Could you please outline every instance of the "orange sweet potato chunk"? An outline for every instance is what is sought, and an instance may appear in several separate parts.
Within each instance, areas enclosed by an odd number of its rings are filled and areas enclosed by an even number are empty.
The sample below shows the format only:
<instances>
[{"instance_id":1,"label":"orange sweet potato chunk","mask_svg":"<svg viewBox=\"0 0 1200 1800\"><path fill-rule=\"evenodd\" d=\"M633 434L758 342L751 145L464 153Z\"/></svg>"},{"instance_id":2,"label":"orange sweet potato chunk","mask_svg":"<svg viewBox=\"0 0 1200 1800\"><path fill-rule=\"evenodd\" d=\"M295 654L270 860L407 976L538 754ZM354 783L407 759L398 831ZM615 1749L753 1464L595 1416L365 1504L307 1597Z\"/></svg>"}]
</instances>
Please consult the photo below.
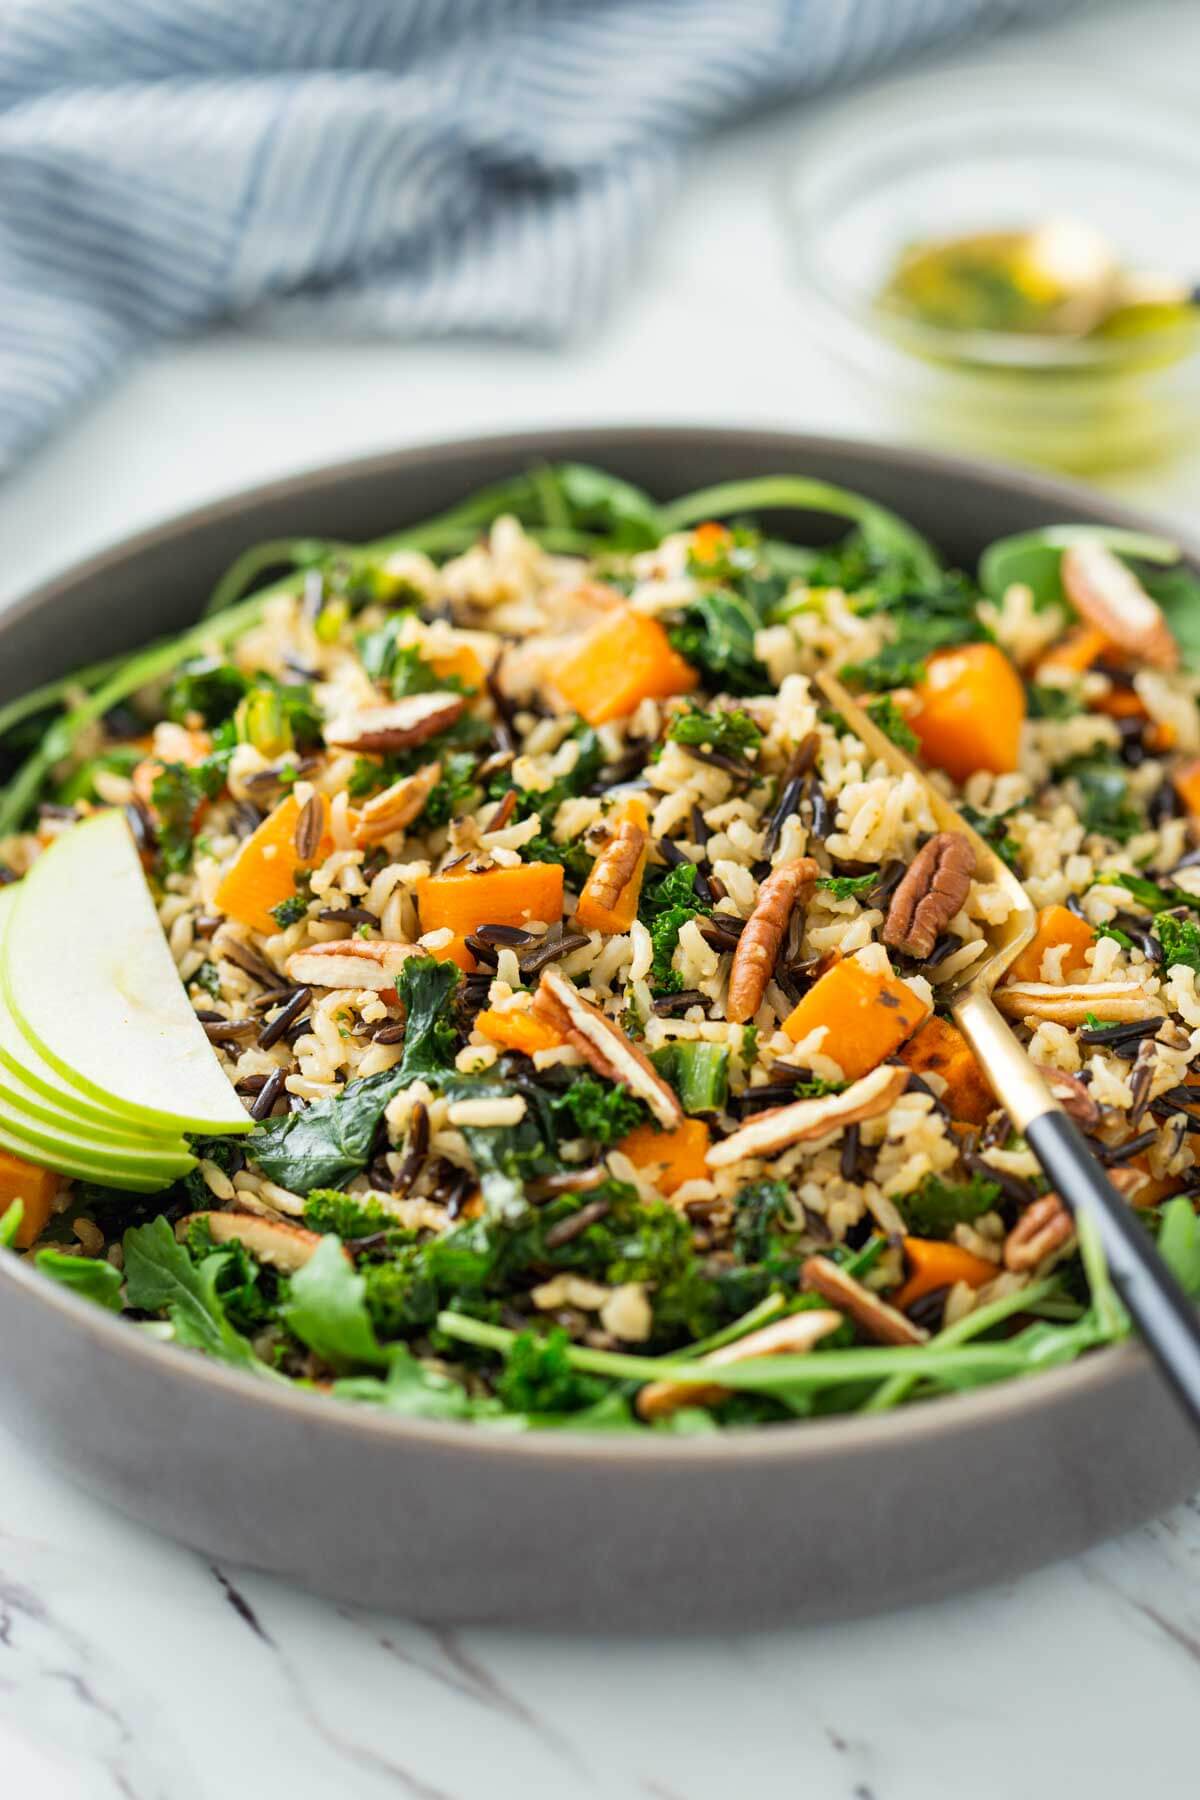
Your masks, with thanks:
<instances>
[{"instance_id":1,"label":"orange sweet potato chunk","mask_svg":"<svg viewBox=\"0 0 1200 1800\"><path fill-rule=\"evenodd\" d=\"M960 783L976 772L1008 773L1017 768L1022 727L1026 716L1025 690L1017 672L1005 654L994 644L981 643L941 652L929 659L925 680L917 685L907 721L918 738L924 760Z\"/></svg>"},{"instance_id":2,"label":"orange sweet potato chunk","mask_svg":"<svg viewBox=\"0 0 1200 1800\"><path fill-rule=\"evenodd\" d=\"M828 1027L819 1052L837 1061L848 1082L861 1078L899 1048L928 1015L929 1008L895 975L871 972L857 958L848 957L834 964L811 988L783 1023L783 1029L797 1044L820 1026Z\"/></svg>"},{"instance_id":3,"label":"orange sweet potato chunk","mask_svg":"<svg viewBox=\"0 0 1200 1800\"><path fill-rule=\"evenodd\" d=\"M1063 979L1083 978L1089 970L1083 953L1095 944L1095 932L1089 923L1063 905L1055 904L1039 910L1037 930L1034 938L1011 966L1007 979L1022 982L1040 982L1042 960L1045 952L1065 944L1070 945L1070 952L1063 960Z\"/></svg>"},{"instance_id":4,"label":"orange sweet potato chunk","mask_svg":"<svg viewBox=\"0 0 1200 1800\"><path fill-rule=\"evenodd\" d=\"M974 1289L983 1286L1001 1272L999 1266L964 1249L953 1243L905 1236L903 1244L908 1266L908 1276L902 1287L889 1296L890 1304L903 1312L926 1293L964 1281Z\"/></svg>"},{"instance_id":5,"label":"orange sweet potato chunk","mask_svg":"<svg viewBox=\"0 0 1200 1800\"><path fill-rule=\"evenodd\" d=\"M648 1123L637 1127L615 1146L638 1168L657 1171L652 1177L661 1192L668 1197L687 1181L705 1179L708 1174L706 1159L710 1138L708 1126L701 1119L687 1118L670 1131L661 1131Z\"/></svg>"},{"instance_id":6,"label":"orange sweet potato chunk","mask_svg":"<svg viewBox=\"0 0 1200 1800\"><path fill-rule=\"evenodd\" d=\"M563 903L563 868L556 864L531 863L508 867L498 867L475 873L463 868L421 878L417 884L417 897L422 933L448 928L462 938L486 922L521 928L533 920L549 924L561 919Z\"/></svg>"},{"instance_id":7,"label":"orange sweet potato chunk","mask_svg":"<svg viewBox=\"0 0 1200 1800\"><path fill-rule=\"evenodd\" d=\"M947 1085L943 1099L954 1120L977 1124L985 1122L997 1103L971 1047L957 1026L932 1015L899 1052L901 1060L917 1074L935 1073L945 1079Z\"/></svg>"},{"instance_id":8,"label":"orange sweet potato chunk","mask_svg":"<svg viewBox=\"0 0 1200 1800\"><path fill-rule=\"evenodd\" d=\"M59 1178L54 1172L29 1162L5 1150L0 1150L0 1218L6 1213L13 1202L19 1199L23 1206L23 1217L15 1238L15 1247L22 1249L31 1248L48 1224Z\"/></svg>"},{"instance_id":9,"label":"orange sweet potato chunk","mask_svg":"<svg viewBox=\"0 0 1200 1800\"><path fill-rule=\"evenodd\" d=\"M301 807L295 795L290 793L246 840L216 892L215 903L220 911L257 931L270 934L280 929L270 910L295 895L295 875L299 869L320 864L333 850L333 840L328 830L329 806L324 796L319 796L325 819L325 829L313 860L304 864L297 854L294 838Z\"/></svg>"},{"instance_id":10,"label":"orange sweet potato chunk","mask_svg":"<svg viewBox=\"0 0 1200 1800\"><path fill-rule=\"evenodd\" d=\"M630 714L644 698L662 698L693 691L698 684L698 673L674 650L662 625L655 619L624 606L605 618L562 666L552 672L553 683L563 699L593 727Z\"/></svg>"},{"instance_id":11,"label":"orange sweet potato chunk","mask_svg":"<svg viewBox=\"0 0 1200 1800\"><path fill-rule=\"evenodd\" d=\"M564 1040L556 1028L531 1012L489 1010L479 1013L475 1021L475 1028L490 1042L502 1049L517 1051L532 1056L537 1052L560 1047Z\"/></svg>"}]
</instances>

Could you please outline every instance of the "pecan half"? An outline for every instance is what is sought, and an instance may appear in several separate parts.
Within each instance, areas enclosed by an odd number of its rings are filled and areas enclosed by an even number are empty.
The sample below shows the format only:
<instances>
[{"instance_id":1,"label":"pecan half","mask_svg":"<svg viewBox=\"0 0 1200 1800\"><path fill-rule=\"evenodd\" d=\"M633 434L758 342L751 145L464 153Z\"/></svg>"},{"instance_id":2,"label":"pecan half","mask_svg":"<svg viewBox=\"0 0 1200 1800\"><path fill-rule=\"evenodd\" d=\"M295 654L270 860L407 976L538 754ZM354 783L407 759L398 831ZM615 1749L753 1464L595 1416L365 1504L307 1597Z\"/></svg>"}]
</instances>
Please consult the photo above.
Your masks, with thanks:
<instances>
[{"instance_id":1,"label":"pecan half","mask_svg":"<svg viewBox=\"0 0 1200 1800\"><path fill-rule=\"evenodd\" d=\"M826 1257L817 1255L807 1258L802 1267L801 1284L804 1290L817 1293L842 1309L875 1341L893 1345L915 1345L926 1341L930 1333L916 1324Z\"/></svg>"},{"instance_id":2,"label":"pecan half","mask_svg":"<svg viewBox=\"0 0 1200 1800\"><path fill-rule=\"evenodd\" d=\"M325 742L331 747L359 752L387 753L419 745L456 722L466 705L465 696L448 692L434 692L407 696L396 701L362 707L326 724L324 731Z\"/></svg>"},{"instance_id":3,"label":"pecan half","mask_svg":"<svg viewBox=\"0 0 1200 1800\"><path fill-rule=\"evenodd\" d=\"M362 848L378 843L394 833L403 829L417 819L441 777L442 766L439 760L421 767L411 775L395 783L365 802L359 811L353 834L356 846Z\"/></svg>"},{"instance_id":4,"label":"pecan half","mask_svg":"<svg viewBox=\"0 0 1200 1800\"><path fill-rule=\"evenodd\" d=\"M1050 1090L1052 1096L1065 1112L1079 1123L1086 1125L1095 1125L1100 1117L1100 1108L1085 1083L1076 1076L1039 1064L1035 1064Z\"/></svg>"},{"instance_id":5,"label":"pecan half","mask_svg":"<svg viewBox=\"0 0 1200 1800\"><path fill-rule=\"evenodd\" d=\"M176 1234L183 1233L194 1221L205 1220L213 1241L223 1244L236 1240L242 1243L259 1261L288 1272L300 1269L307 1263L322 1241L320 1234L286 1221L269 1220L253 1213L237 1211L211 1211L194 1213L180 1221Z\"/></svg>"},{"instance_id":6,"label":"pecan half","mask_svg":"<svg viewBox=\"0 0 1200 1800\"><path fill-rule=\"evenodd\" d=\"M1012 1272L1026 1272L1036 1267L1047 1257L1067 1244L1074 1235L1074 1224L1059 1195L1051 1193L1037 1200L1027 1208L1005 1239L1003 1255L1005 1267Z\"/></svg>"},{"instance_id":7,"label":"pecan half","mask_svg":"<svg viewBox=\"0 0 1200 1800\"><path fill-rule=\"evenodd\" d=\"M907 1087L910 1070L883 1064L836 1095L799 1101L760 1113L728 1137L712 1145L705 1158L710 1168L725 1167L746 1157L767 1158L797 1143L817 1139L887 1110Z\"/></svg>"},{"instance_id":8,"label":"pecan half","mask_svg":"<svg viewBox=\"0 0 1200 1800\"><path fill-rule=\"evenodd\" d=\"M712 1353L697 1363L698 1369L708 1369L772 1355L805 1353L842 1323L842 1316L835 1311L812 1310L797 1313L776 1321ZM662 1380L649 1383L638 1392L635 1409L643 1419L653 1420L665 1417L686 1406L705 1406L721 1400L729 1391L716 1382L681 1383Z\"/></svg>"},{"instance_id":9,"label":"pecan half","mask_svg":"<svg viewBox=\"0 0 1200 1800\"><path fill-rule=\"evenodd\" d=\"M1153 1016L1156 1003L1136 981L1059 984L1022 982L1003 984L995 990L993 997L1000 1011L1009 1017L1042 1020L1073 1026L1085 1024L1089 1012L1115 1024Z\"/></svg>"},{"instance_id":10,"label":"pecan half","mask_svg":"<svg viewBox=\"0 0 1200 1800\"><path fill-rule=\"evenodd\" d=\"M1131 570L1111 550L1096 542L1084 541L1070 546L1062 554L1060 568L1063 591L1083 620L1100 631L1115 645L1153 666L1170 671L1179 667L1179 647L1162 611Z\"/></svg>"},{"instance_id":11,"label":"pecan half","mask_svg":"<svg viewBox=\"0 0 1200 1800\"><path fill-rule=\"evenodd\" d=\"M894 893L882 934L885 945L922 960L930 954L939 935L965 901L975 869L975 851L967 838L958 833L942 831L929 840L918 854Z\"/></svg>"},{"instance_id":12,"label":"pecan half","mask_svg":"<svg viewBox=\"0 0 1200 1800\"><path fill-rule=\"evenodd\" d=\"M754 908L741 932L731 965L725 1015L731 1022L742 1024L751 1019L760 1006L795 905L810 894L820 872L818 863L811 857L801 857L779 866L762 882Z\"/></svg>"},{"instance_id":13,"label":"pecan half","mask_svg":"<svg viewBox=\"0 0 1200 1800\"><path fill-rule=\"evenodd\" d=\"M658 1123L669 1130L680 1123L684 1114L673 1090L663 1081L643 1051L630 1041L621 1028L580 995L572 983L558 969L544 969L531 1006L535 1014L558 1029L567 1043L576 1048L592 1068L603 1077L624 1084L636 1097L645 1101Z\"/></svg>"},{"instance_id":14,"label":"pecan half","mask_svg":"<svg viewBox=\"0 0 1200 1800\"><path fill-rule=\"evenodd\" d=\"M318 944L293 953L287 960L286 969L289 980L299 985L329 989L352 988L380 991L392 988L405 961L420 952L411 945L389 941L352 938L347 940Z\"/></svg>"},{"instance_id":15,"label":"pecan half","mask_svg":"<svg viewBox=\"0 0 1200 1800\"><path fill-rule=\"evenodd\" d=\"M625 817L597 857L588 876L587 887L589 899L595 907L611 910L634 874L648 841L648 832L635 818Z\"/></svg>"}]
</instances>

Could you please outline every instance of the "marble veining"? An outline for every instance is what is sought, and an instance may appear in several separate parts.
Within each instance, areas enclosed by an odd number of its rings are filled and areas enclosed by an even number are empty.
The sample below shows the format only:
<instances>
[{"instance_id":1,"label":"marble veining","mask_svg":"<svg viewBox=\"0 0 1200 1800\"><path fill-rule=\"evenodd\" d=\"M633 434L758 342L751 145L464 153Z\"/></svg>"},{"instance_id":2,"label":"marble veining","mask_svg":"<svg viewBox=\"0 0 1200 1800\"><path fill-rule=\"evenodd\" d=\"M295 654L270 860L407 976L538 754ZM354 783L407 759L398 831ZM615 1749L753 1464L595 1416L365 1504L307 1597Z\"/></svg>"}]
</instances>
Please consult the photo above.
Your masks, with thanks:
<instances>
[{"instance_id":1,"label":"marble veining","mask_svg":"<svg viewBox=\"0 0 1200 1800\"><path fill-rule=\"evenodd\" d=\"M1196 1794L1195 1714L1200 1700L1200 1500L1087 1555L985 1592L871 1621L728 1637L586 1640L428 1626L311 1598L267 1576L206 1561L88 1500L0 1433L0 1795L5 1800L425 1800L710 1800L761 1793L829 1800L1049 1800L1086 1775L1090 1800L1138 1794L1175 1800Z\"/></svg>"}]
</instances>

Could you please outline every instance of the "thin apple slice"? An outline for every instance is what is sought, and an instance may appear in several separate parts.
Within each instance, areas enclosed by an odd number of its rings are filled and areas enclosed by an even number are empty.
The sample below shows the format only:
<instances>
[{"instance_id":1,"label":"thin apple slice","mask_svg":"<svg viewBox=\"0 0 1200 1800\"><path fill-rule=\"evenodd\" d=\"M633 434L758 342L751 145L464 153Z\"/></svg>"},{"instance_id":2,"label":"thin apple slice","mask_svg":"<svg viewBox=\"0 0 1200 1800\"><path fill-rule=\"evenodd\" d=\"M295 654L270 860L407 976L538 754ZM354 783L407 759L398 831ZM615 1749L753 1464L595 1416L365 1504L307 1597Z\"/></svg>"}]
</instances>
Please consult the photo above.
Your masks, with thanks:
<instances>
[{"instance_id":1,"label":"thin apple slice","mask_svg":"<svg viewBox=\"0 0 1200 1800\"><path fill-rule=\"evenodd\" d=\"M4 994L18 1028L66 1083L143 1130L222 1134L252 1129L253 1123L228 1082L189 1003L162 930L127 823L119 811L96 814L63 835L36 863L18 887L0 957Z\"/></svg>"},{"instance_id":2,"label":"thin apple slice","mask_svg":"<svg viewBox=\"0 0 1200 1800\"><path fill-rule=\"evenodd\" d=\"M61 1078L17 1028L9 1013L0 985L0 1087L9 1090L21 1111L37 1116L49 1116L52 1122L70 1129L86 1127L108 1137L117 1137L160 1149L165 1155L187 1155L188 1146L180 1133L162 1130L144 1131L110 1109L95 1104ZM2 963L4 931L18 891L15 886L0 888L0 959Z\"/></svg>"},{"instance_id":3,"label":"thin apple slice","mask_svg":"<svg viewBox=\"0 0 1200 1800\"><path fill-rule=\"evenodd\" d=\"M122 1128L114 1121L112 1125L102 1125L68 1110L56 1108L41 1094L27 1085L8 1066L0 1066L0 1109L35 1126L46 1127L58 1136L85 1144L92 1144L108 1152L128 1151L153 1154L161 1161L188 1159L191 1154L183 1138L161 1139L145 1136L127 1123Z\"/></svg>"},{"instance_id":4,"label":"thin apple slice","mask_svg":"<svg viewBox=\"0 0 1200 1800\"><path fill-rule=\"evenodd\" d=\"M195 1158L187 1155L168 1160L151 1151L136 1148L116 1150L85 1138L61 1134L49 1126L31 1119L12 1108L6 1098L0 1097L0 1144L16 1154L69 1177L92 1181L109 1187L139 1191L156 1191L168 1186L195 1167Z\"/></svg>"}]
</instances>

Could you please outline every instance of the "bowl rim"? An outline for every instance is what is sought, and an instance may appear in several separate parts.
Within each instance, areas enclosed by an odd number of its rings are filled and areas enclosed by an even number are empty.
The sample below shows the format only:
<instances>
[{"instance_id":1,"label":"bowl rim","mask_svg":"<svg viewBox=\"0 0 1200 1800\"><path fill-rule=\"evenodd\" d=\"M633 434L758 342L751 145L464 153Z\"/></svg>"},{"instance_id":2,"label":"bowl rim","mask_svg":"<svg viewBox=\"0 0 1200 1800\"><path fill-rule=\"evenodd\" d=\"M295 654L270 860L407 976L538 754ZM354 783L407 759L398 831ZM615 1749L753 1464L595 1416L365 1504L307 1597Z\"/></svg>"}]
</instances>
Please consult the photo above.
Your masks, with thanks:
<instances>
[{"instance_id":1,"label":"bowl rim","mask_svg":"<svg viewBox=\"0 0 1200 1800\"><path fill-rule=\"evenodd\" d=\"M1071 1365L878 1414L854 1414L732 1429L696 1437L502 1429L477 1423L416 1418L306 1390L263 1382L254 1375L144 1333L44 1276L24 1256L0 1255L0 1278L59 1315L64 1324L151 1376L159 1374L238 1405L257 1403L327 1430L466 1455L486 1447L491 1455L614 1464L664 1461L700 1467L872 1453L903 1437L915 1450L931 1438L985 1431L1021 1407L1053 1412L1150 1374L1150 1356L1134 1339L1090 1353ZM272 500L303 499L309 491L430 464L450 465L482 450L526 461L547 455L556 441L571 443L574 455L596 458L631 443L677 449L700 443L745 444L764 454L818 462L825 457L887 463L933 480L949 475L992 486L1046 506L1103 513L1110 524L1162 534L1164 519L1111 501L1104 492L990 459L939 453L867 438L743 425L666 424L657 422L597 425L558 423L508 432L469 434L321 464L231 492L127 535L64 568L0 610L0 641L11 621L25 621L53 603L58 594L193 529L229 520ZM1200 544L1170 520L1167 528L1187 559L1200 566Z\"/></svg>"}]
</instances>

